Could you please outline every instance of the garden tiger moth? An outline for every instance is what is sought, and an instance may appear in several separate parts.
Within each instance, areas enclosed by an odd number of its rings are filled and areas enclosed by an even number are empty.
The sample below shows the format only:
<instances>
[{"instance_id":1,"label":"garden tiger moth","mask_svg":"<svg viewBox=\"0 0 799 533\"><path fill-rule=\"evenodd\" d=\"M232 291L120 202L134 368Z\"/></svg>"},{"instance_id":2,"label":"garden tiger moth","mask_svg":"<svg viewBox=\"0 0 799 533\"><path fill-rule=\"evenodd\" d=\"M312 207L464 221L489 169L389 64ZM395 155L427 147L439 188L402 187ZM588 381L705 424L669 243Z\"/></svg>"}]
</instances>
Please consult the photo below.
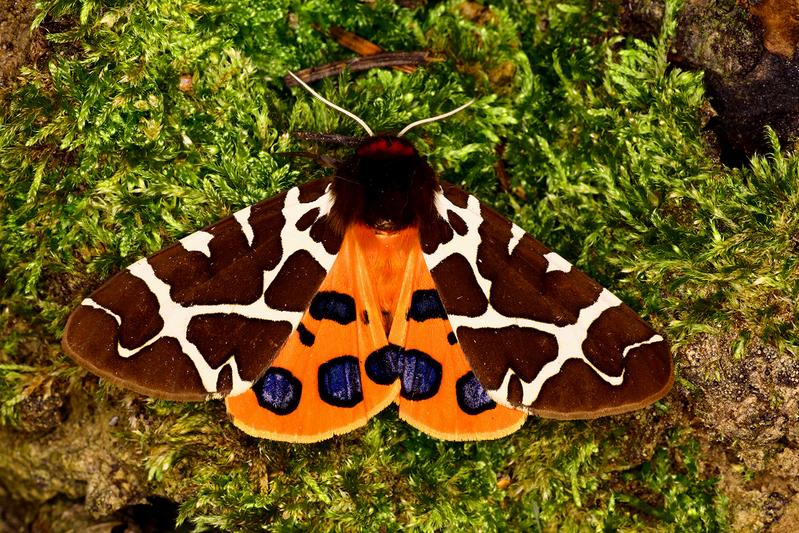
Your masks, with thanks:
<instances>
[{"instance_id":1,"label":"garden tiger moth","mask_svg":"<svg viewBox=\"0 0 799 533\"><path fill-rule=\"evenodd\" d=\"M403 135L408 129L464 109L413 123L395 135L375 135L363 120L323 99L298 79L318 98L358 121L370 134L328 179L313 181L249 207L123 270L85 299L68 320L63 339L64 350L81 365L115 383L156 398L191 400L223 396L235 424L249 434L291 442L314 442L355 429L392 402L397 403L400 417L425 433L447 440L471 440L501 437L521 427L528 413L560 419L591 418L638 409L664 396L673 384L673 368L667 342L619 299L471 195L436 178L432 168Z\"/></svg>"}]
</instances>

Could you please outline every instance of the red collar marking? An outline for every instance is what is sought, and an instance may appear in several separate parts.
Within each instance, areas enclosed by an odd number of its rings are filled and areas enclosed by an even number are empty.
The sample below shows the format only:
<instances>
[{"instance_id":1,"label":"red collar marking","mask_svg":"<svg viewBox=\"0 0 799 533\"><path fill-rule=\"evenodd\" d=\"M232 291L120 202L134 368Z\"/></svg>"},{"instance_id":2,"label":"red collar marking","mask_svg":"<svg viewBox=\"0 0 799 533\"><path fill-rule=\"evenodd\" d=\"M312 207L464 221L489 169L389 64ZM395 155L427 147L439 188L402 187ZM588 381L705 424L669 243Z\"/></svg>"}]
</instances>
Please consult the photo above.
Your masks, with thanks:
<instances>
[{"instance_id":1,"label":"red collar marking","mask_svg":"<svg viewBox=\"0 0 799 533\"><path fill-rule=\"evenodd\" d=\"M395 138L379 137L361 146L357 151L358 156L394 156L409 157L413 155L415 150L411 144L406 141Z\"/></svg>"}]
</instances>

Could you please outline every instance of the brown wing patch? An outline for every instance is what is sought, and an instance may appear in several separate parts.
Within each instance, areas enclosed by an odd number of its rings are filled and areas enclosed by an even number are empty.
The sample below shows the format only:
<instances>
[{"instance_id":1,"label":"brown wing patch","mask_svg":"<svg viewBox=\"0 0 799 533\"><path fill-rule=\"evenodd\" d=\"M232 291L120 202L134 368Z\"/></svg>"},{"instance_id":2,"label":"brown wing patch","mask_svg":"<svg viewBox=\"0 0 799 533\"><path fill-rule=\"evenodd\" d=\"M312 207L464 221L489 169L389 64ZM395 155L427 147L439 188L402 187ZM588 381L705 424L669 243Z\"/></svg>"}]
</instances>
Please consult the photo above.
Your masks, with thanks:
<instances>
[{"instance_id":1,"label":"brown wing patch","mask_svg":"<svg viewBox=\"0 0 799 533\"><path fill-rule=\"evenodd\" d=\"M594 321L589 328L587 336L582 346L587 359L596 367L603 372L610 375L620 375L625 369L625 358L624 351L626 347L649 339L655 332L646 324L626 305L621 305L607 310Z\"/></svg>"},{"instance_id":2,"label":"brown wing patch","mask_svg":"<svg viewBox=\"0 0 799 533\"><path fill-rule=\"evenodd\" d=\"M123 348L132 349L143 344L154 337L163 328L163 321L157 312L159 308L157 299L150 291L145 282L126 271L122 271L110 281L105 284L92 295L95 302L111 311L121 318L121 323L119 327L119 342ZM119 293L123 293L127 296L121 299Z\"/></svg>"},{"instance_id":3,"label":"brown wing patch","mask_svg":"<svg viewBox=\"0 0 799 533\"><path fill-rule=\"evenodd\" d=\"M447 212L447 218L450 225L456 234L463 236L468 232L468 228L464 220L451 210Z\"/></svg>"},{"instance_id":4,"label":"brown wing patch","mask_svg":"<svg viewBox=\"0 0 799 533\"><path fill-rule=\"evenodd\" d=\"M510 222L493 213L484 213L484 220L479 229L481 241L478 251L478 264L481 275L492 282L490 298L493 307L503 315L531 319L555 324L561 326L575 323L580 310L594 302L602 290L601 286L575 269L568 271L548 271L549 263L545 257L549 251L539 242L525 235L509 255L508 249L512 238ZM539 301L540 305L529 305L532 299ZM529 296L522 300L520 293Z\"/></svg>"},{"instance_id":5,"label":"brown wing patch","mask_svg":"<svg viewBox=\"0 0 799 533\"><path fill-rule=\"evenodd\" d=\"M102 310L81 306L70 316L66 331L81 331L86 333L79 336L65 336L64 349L81 365L115 383L148 395L154 395L152 391L169 390L171 399L182 400L203 400L207 395L192 363L182 352L176 340L171 338L163 338L130 358L120 358L117 348L118 336L118 326L115 319ZM182 379L174 379L177 374Z\"/></svg>"},{"instance_id":6,"label":"brown wing patch","mask_svg":"<svg viewBox=\"0 0 799 533\"><path fill-rule=\"evenodd\" d=\"M187 331L187 340L195 345L212 368L218 368L231 357L235 358L241 378L248 381L256 380L270 364L276 352L291 332L292 328L289 322L281 321L262 320L231 314L216 313L197 316L191 319Z\"/></svg>"},{"instance_id":7,"label":"brown wing patch","mask_svg":"<svg viewBox=\"0 0 799 533\"><path fill-rule=\"evenodd\" d=\"M543 417L562 419L586 419L626 412L643 407L661 398L673 386L674 376L668 344L664 341L653 344L645 345L630 351L626 359L624 369L625 374L623 382L617 386L612 386L602 379L582 361L572 360L566 362L559 373L545 383L538 398L531 406L531 412ZM653 387L652 383L658 383L659 387Z\"/></svg>"},{"instance_id":8,"label":"brown wing patch","mask_svg":"<svg viewBox=\"0 0 799 533\"><path fill-rule=\"evenodd\" d=\"M338 228L332 227L330 217L323 215L310 227L310 236L316 241L322 243L326 251L332 254L337 252L341 245L343 237L339 232Z\"/></svg>"},{"instance_id":9,"label":"brown wing patch","mask_svg":"<svg viewBox=\"0 0 799 533\"><path fill-rule=\"evenodd\" d=\"M307 250L298 250L287 259L265 293L264 298L267 305L274 309L302 312L318 289L315 285L307 283L307 279L323 279L326 274L325 270L313 257Z\"/></svg>"},{"instance_id":10,"label":"brown wing patch","mask_svg":"<svg viewBox=\"0 0 799 533\"><path fill-rule=\"evenodd\" d=\"M299 201L302 203L309 203L319 199L320 197L324 195L330 183L330 179L319 179L305 184L300 187Z\"/></svg>"},{"instance_id":11,"label":"brown wing patch","mask_svg":"<svg viewBox=\"0 0 799 533\"><path fill-rule=\"evenodd\" d=\"M208 244L209 255L196 251L188 251L183 243L177 243L151 258L150 263L157 276L170 286L170 294L173 300L184 305L211 305L223 303L249 304L259 299L263 294L263 272L275 268L281 260L283 251L279 235L285 221L280 208L284 194L252 207L249 219L253 234L252 246L248 242L247 237L239 223L230 217L202 231L210 237Z\"/></svg>"},{"instance_id":12,"label":"brown wing patch","mask_svg":"<svg viewBox=\"0 0 799 533\"><path fill-rule=\"evenodd\" d=\"M468 202L469 194L458 187L447 182L441 181L440 184L445 197L458 207L462 208L466 208Z\"/></svg>"},{"instance_id":13,"label":"brown wing patch","mask_svg":"<svg viewBox=\"0 0 799 533\"><path fill-rule=\"evenodd\" d=\"M444 294L444 304L450 314L469 316L479 316L485 312L489 301L474 277L474 272L468 262L462 255L456 253L447 257L433 269L432 273L438 281L437 286L440 293Z\"/></svg>"},{"instance_id":14,"label":"brown wing patch","mask_svg":"<svg viewBox=\"0 0 799 533\"><path fill-rule=\"evenodd\" d=\"M503 328L487 328L483 329L464 327L458 328L457 335L465 353L485 353L491 355L470 362L476 369L484 385L489 389L499 388L509 368L513 369L515 373L523 379L530 381L538 374L545 364L554 360L557 356L557 340L550 334L528 328L512 326Z\"/></svg>"},{"instance_id":15,"label":"brown wing patch","mask_svg":"<svg viewBox=\"0 0 799 533\"><path fill-rule=\"evenodd\" d=\"M432 253L437 249L439 245L445 244L451 241L453 237L453 230L449 223L439 217L422 225L419 230L421 245L425 253Z\"/></svg>"},{"instance_id":16,"label":"brown wing patch","mask_svg":"<svg viewBox=\"0 0 799 533\"><path fill-rule=\"evenodd\" d=\"M306 213L297 221L295 226L298 230L303 231L307 230L317 219L319 217L320 211L318 208L313 208Z\"/></svg>"}]
</instances>

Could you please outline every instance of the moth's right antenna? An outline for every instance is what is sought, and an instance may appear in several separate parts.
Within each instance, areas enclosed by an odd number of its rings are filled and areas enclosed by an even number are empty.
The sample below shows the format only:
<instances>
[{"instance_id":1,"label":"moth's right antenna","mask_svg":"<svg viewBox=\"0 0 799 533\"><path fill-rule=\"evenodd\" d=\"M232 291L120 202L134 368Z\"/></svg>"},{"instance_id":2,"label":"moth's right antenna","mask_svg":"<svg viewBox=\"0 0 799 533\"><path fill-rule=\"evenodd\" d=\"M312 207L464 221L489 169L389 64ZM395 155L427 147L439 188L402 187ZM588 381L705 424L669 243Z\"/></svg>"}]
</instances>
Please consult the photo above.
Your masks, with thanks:
<instances>
[{"instance_id":1,"label":"moth's right antenna","mask_svg":"<svg viewBox=\"0 0 799 533\"><path fill-rule=\"evenodd\" d=\"M444 119L457 113L461 111L476 101L473 99L455 109L440 115L419 120L412 123L404 127L397 135L397 137L401 137L411 129L417 126L428 123Z\"/></svg>"}]
</instances>

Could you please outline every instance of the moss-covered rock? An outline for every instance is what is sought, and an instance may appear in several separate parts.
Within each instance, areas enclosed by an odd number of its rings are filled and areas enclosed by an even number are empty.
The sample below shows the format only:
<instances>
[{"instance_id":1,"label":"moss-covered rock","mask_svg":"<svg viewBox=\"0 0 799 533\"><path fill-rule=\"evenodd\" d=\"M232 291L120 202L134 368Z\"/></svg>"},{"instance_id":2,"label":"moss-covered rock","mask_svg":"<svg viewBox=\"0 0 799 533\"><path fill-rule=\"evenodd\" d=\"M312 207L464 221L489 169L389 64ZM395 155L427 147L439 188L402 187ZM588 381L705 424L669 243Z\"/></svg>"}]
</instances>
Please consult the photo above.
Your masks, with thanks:
<instances>
[{"instance_id":1,"label":"moss-covered rock","mask_svg":"<svg viewBox=\"0 0 799 533\"><path fill-rule=\"evenodd\" d=\"M198 529L377 529L574 530L595 529L720 530L729 524L765 528L793 509L794 419L788 408L797 386L791 380L796 341L796 249L799 160L770 136L771 154L735 171L720 165L703 131L706 103L701 74L682 71L668 63L678 6L666 2L657 36L643 41L621 34L614 5L583 0L474 3L341 2L328 0L115 2L48 0L37 18L49 29L47 61L25 67L0 95L0 333L0 518L12 527L84 528L88 524L144 523L157 514ZM682 371L673 395L638 413L588 422L529 421L518 433L496 442L444 443L417 433L388 409L360 430L316 445L291 445L251 439L228 424L221 402L186 404L147 400L102 383L75 366L60 350L59 340L68 313L80 299L121 267L235 210L325 172L316 165L284 157L280 153L310 148L289 136L293 130L354 134L357 126L281 82L284 72L347 58L351 54L315 28L336 24L391 50L429 50L446 59L410 74L389 70L343 75L317 84L319 91L379 129L392 129L476 97L468 113L414 132L412 138L442 176L471 190L613 290L670 336ZM721 401L747 391L754 395L759 431L751 431L751 417L724 412ZM743 436L768 447L761 459L736 455ZM768 494L751 483L778 479Z\"/></svg>"}]
</instances>

